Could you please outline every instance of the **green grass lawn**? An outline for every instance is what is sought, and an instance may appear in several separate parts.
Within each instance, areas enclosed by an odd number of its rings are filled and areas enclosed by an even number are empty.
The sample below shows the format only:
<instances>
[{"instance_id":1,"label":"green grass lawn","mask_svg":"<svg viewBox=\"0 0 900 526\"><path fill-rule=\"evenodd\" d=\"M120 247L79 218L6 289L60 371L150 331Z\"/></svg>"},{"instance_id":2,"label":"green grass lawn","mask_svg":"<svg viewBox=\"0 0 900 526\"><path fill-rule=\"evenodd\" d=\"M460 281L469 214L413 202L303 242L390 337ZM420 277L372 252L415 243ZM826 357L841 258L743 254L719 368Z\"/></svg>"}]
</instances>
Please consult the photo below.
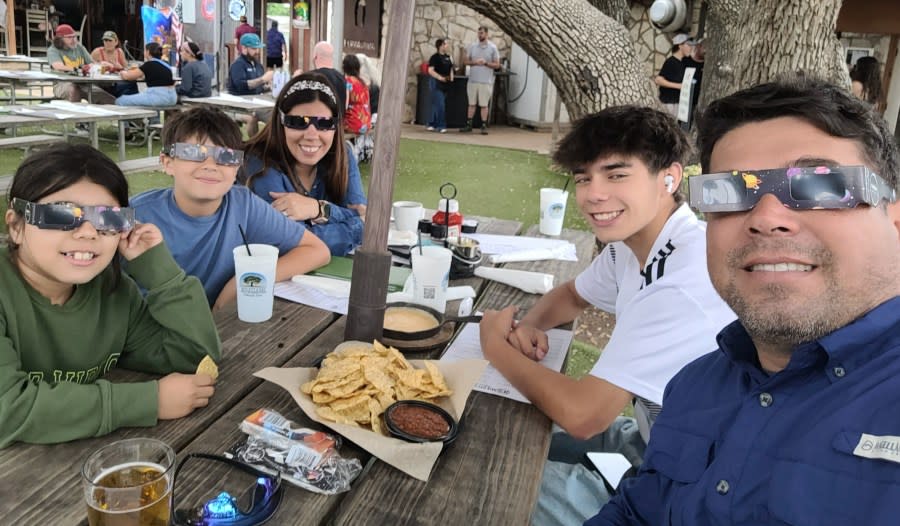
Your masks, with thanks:
<instances>
[{"instance_id":1,"label":"green grass lawn","mask_svg":"<svg viewBox=\"0 0 900 526\"><path fill-rule=\"evenodd\" d=\"M523 151L447 143L403 139L400 143L397 172L394 184L393 200L409 200L420 201L428 208L435 208L438 203L440 186L447 181L456 185L462 213L521 221L525 228L539 221L539 189L543 187L563 187L569 177L551 170L549 156ZM142 172L128 176L131 194L135 195L145 190L170 185L170 178L161 172ZM23 158L21 150L0 150L0 174L12 174ZM587 230L587 225L578 212L574 200L574 193L571 186L564 227ZM127 159L146 157L146 146L127 146ZM100 149L113 158L117 158L117 143L101 141ZM368 188L372 168L372 164L363 164L361 168L364 188ZM102 136L114 137L115 129L108 127L100 130ZM5 211L5 198L0 204L0 212Z\"/></svg>"}]
</instances>

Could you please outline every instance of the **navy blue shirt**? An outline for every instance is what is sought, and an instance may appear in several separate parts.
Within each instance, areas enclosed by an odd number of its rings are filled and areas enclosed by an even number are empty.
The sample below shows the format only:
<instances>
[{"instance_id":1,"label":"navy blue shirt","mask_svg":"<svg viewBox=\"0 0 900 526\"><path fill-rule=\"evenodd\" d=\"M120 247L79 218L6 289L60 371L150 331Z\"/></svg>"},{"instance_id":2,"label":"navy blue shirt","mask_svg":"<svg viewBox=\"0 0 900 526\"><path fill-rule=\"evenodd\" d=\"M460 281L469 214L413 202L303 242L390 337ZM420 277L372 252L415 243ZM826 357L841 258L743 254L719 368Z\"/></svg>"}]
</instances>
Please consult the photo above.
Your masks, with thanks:
<instances>
[{"instance_id":1,"label":"navy blue shirt","mask_svg":"<svg viewBox=\"0 0 900 526\"><path fill-rule=\"evenodd\" d=\"M267 89L264 83L254 88L250 88L247 81L261 77L265 71L261 63L257 61L250 62L245 55L240 55L231 65L229 71L229 76L227 85L228 93L235 95L246 95L261 94Z\"/></svg>"},{"instance_id":2,"label":"navy blue shirt","mask_svg":"<svg viewBox=\"0 0 900 526\"><path fill-rule=\"evenodd\" d=\"M884 303L852 323L813 342L796 347L785 370L770 375L761 370L755 348L740 322L731 323L717 336L720 349L689 364L667 385L661 414L652 429L645 460L637 477L624 481L618 495L584 525L632 524L673 525L900 525L900 318L900 295ZM884 458L867 458L874 450Z\"/></svg>"}]
</instances>

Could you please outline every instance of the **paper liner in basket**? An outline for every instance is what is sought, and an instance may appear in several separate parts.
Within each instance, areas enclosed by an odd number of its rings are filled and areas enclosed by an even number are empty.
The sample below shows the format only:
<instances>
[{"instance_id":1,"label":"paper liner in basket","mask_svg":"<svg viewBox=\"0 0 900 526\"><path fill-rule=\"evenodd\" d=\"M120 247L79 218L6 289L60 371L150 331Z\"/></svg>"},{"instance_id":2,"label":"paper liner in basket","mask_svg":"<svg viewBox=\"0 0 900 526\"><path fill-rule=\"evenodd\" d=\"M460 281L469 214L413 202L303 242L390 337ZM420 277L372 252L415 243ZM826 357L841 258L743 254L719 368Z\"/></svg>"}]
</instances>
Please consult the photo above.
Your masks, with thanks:
<instances>
[{"instance_id":1,"label":"paper liner in basket","mask_svg":"<svg viewBox=\"0 0 900 526\"><path fill-rule=\"evenodd\" d=\"M253 373L258 377L271 382L285 389L291 394L302 410L309 418L330 428L381 460L419 480L427 481L443 446L443 442L413 443L390 437L380 435L366 428L337 423L323 419L316 413L315 405L310 396L300 390L301 385L314 379L319 369L314 368L285 368L269 367ZM443 374L448 385L454 391L451 396L433 401L442 407L458 420L463 413L468 396L486 368L487 362L483 360L463 360L447 364L438 360L433 362ZM410 360L416 368L424 368L424 360Z\"/></svg>"}]
</instances>

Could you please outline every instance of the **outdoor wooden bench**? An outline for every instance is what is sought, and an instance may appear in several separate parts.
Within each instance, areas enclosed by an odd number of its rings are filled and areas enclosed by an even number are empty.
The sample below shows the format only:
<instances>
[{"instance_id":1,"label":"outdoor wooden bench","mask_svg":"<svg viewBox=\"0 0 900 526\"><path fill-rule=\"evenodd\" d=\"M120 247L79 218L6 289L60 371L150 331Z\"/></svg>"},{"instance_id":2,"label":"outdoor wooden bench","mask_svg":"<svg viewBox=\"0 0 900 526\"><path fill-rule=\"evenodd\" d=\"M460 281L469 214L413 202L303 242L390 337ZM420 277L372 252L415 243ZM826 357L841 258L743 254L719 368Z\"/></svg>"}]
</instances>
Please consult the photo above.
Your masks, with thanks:
<instances>
[{"instance_id":1,"label":"outdoor wooden bench","mask_svg":"<svg viewBox=\"0 0 900 526\"><path fill-rule=\"evenodd\" d=\"M38 134L32 135L0 138L0 149L23 148L27 153L30 148L37 146L49 145L53 143L65 141L65 137L60 135Z\"/></svg>"},{"instance_id":2,"label":"outdoor wooden bench","mask_svg":"<svg viewBox=\"0 0 900 526\"><path fill-rule=\"evenodd\" d=\"M158 156L148 156L148 157L123 161L117 163L118 167L126 174L151 170L160 170L161 166L160 161Z\"/></svg>"}]
</instances>

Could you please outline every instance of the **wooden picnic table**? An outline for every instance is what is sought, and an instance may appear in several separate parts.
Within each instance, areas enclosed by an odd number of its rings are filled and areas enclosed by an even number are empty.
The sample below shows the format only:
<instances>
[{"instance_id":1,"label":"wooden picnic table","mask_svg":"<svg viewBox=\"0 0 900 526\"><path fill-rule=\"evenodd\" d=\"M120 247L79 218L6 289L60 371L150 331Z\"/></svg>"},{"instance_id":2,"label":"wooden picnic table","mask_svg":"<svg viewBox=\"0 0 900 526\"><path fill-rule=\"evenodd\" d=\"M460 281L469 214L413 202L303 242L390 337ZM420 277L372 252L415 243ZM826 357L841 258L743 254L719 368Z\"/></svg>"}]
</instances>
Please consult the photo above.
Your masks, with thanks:
<instances>
[{"instance_id":1,"label":"wooden picnic table","mask_svg":"<svg viewBox=\"0 0 900 526\"><path fill-rule=\"evenodd\" d=\"M234 308L218 312L215 317L224 349L216 391L209 406L181 419L161 422L153 428L123 428L107 436L48 446L16 444L0 451L0 493L9 497L0 500L0 516L9 524L73 524L86 519L79 467L90 452L115 440L133 437L153 437L167 442L180 457L192 452L221 453L244 437L238 426L242 419L259 408L273 408L303 427L323 428L305 416L286 390L252 376L253 372L268 366L310 367L342 341L346 317L276 298L273 317L267 322L252 325L238 320ZM341 455L360 459L365 468L346 493L330 496L308 492L285 482L285 495L272 524L527 524L537 496L542 469L549 444L550 421L533 406L479 392L472 392L461 420L462 430L454 444L442 453L428 482L419 481L380 461L349 442L343 443ZM565 230L562 237L576 243L579 262L549 261L514 263L510 267L554 273L558 283L571 279L589 263L594 237L588 232ZM526 308L539 298L500 284L471 278L458 283L473 285L478 293L478 308L495 308L514 303ZM518 222L481 218L480 233L517 234L521 226ZM204 487L210 474L191 470L179 475L178 487ZM115 370L112 378L122 381L147 378L144 374ZM443 349L427 352L427 357L438 358Z\"/></svg>"},{"instance_id":2,"label":"wooden picnic table","mask_svg":"<svg viewBox=\"0 0 900 526\"><path fill-rule=\"evenodd\" d=\"M68 123L87 123L90 128L91 145L99 149L99 138L96 124L100 122L107 122L114 121L118 123L118 147L119 161L125 161L126 156L125 147L125 127L126 121L133 120L149 119L157 116L157 110L139 107L77 103L69 103L60 101L55 104L27 105L14 105L2 107L5 113L0 113L0 128L24 126L42 126L53 123L63 124L64 135L68 135Z\"/></svg>"}]
</instances>

